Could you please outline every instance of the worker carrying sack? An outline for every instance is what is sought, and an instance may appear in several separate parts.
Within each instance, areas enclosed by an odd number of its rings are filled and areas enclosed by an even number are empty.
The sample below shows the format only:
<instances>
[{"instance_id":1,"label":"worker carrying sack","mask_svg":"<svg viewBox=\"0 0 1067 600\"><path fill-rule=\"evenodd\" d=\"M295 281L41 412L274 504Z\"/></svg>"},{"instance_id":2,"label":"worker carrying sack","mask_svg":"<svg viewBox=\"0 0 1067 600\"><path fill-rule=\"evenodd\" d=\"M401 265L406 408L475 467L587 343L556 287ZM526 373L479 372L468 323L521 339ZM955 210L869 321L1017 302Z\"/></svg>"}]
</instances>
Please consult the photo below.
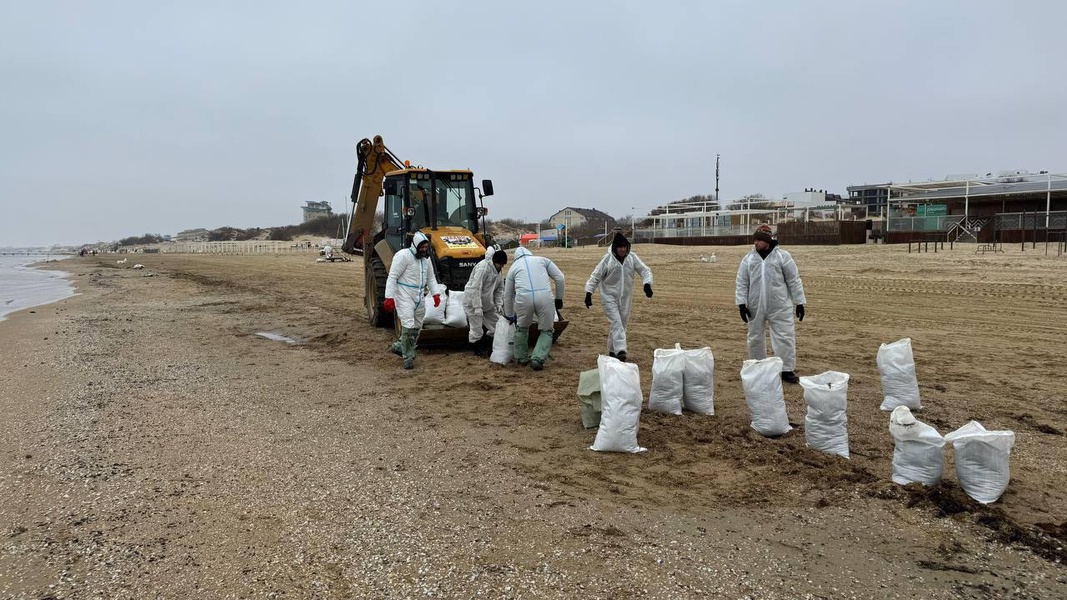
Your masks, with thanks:
<instances>
[{"instance_id":1,"label":"worker carrying sack","mask_svg":"<svg viewBox=\"0 0 1067 600\"><path fill-rule=\"evenodd\" d=\"M1015 437L1014 432L1009 430L995 431L987 431L979 422L971 421L962 427L946 435L945 439L953 444L955 455L956 473L961 487L973 499L983 504L988 504L997 501L1008 486L1010 475L1009 460Z\"/></svg>"},{"instance_id":2,"label":"worker carrying sack","mask_svg":"<svg viewBox=\"0 0 1067 600\"><path fill-rule=\"evenodd\" d=\"M910 337L895 342L881 345L877 354L877 364L881 377L884 400L879 408L884 411L891 411L900 406L906 406L912 410L922 409Z\"/></svg>"},{"instance_id":3,"label":"worker carrying sack","mask_svg":"<svg viewBox=\"0 0 1067 600\"><path fill-rule=\"evenodd\" d=\"M505 365L511 362L514 357L514 340L515 326L502 317L498 321L494 331L492 351L490 355L490 361L497 364Z\"/></svg>"},{"instance_id":4,"label":"worker carrying sack","mask_svg":"<svg viewBox=\"0 0 1067 600\"><path fill-rule=\"evenodd\" d=\"M602 411L600 425L591 449L597 451L606 451L635 453L646 451L636 443L640 413L643 402L638 367L632 363L625 363L611 357L600 355L597 362L601 388Z\"/></svg>"},{"instance_id":5,"label":"worker carrying sack","mask_svg":"<svg viewBox=\"0 0 1067 600\"><path fill-rule=\"evenodd\" d=\"M808 446L820 451L849 458L846 409L849 375L841 372L830 371L810 377L800 377L800 384L804 390L804 398L807 405L807 412L805 420L805 441Z\"/></svg>"},{"instance_id":6,"label":"worker carrying sack","mask_svg":"<svg viewBox=\"0 0 1067 600\"><path fill-rule=\"evenodd\" d=\"M683 351L684 355L683 400L684 408L699 414L714 415L714 358L710 347Z\"/></svg>"},{"instance_id":7,"label":"worker carrying sack","mask_svg":"<svg viewBox=\"0 0 1067 600\"><path fill-rule=\"evenodd\" d=\"M781 378L782 360L776 356L765 359L744 361L741 374L745 397L752 416L751 427L762 435L769 437L783 435L792 429L789 423L785 405Z\"/></svg>"},{"instance_id":8,"label":"worker carrying sack","mask_svg":"<svg viewBox=\"0 0 1067 600\"><path fill-rule=\"evenodd\" d=\"M599 373L598 368L580 372L577 394L583 428L587 429L600 426L602 406Z\"/></svg>"},{"instance_id":9,"label":"worker carrying sack","mask_svg":"<svg viewBox=\"0 0 1067 600\"><path fill-rule=\"evenodd\" d=\"M928 486L935 486L941 481L943 469L943 447L946 441L934 428L915 419L908 407L900 405L890 413L889 431L894 440L895 446L892 465L892 482L903 485L915 482Z\"/></svg>"},{"instance_id":10,"label":"worker carrying sack","mask_svg":"<svg viewBox=\"0 0 1067 600\"><path fill-rule=\"evenodd\" d=\"M653 380L649 400L649 410L670 414L681 415L683 403L683 379L686 363L686 356L678 343L674 349L655 349L652 370Z\"/></svg>"},{"instance_id":11,"label":"worker carrying sack","mask_svg":"<svg viewBox=\"0 0 1067 600\"><path fill-rule=\"evenodd\" d=\"M464 328L468 328L468 322L462 300L464 292L460 291L449 291L448 298L445 304L445 314L442 323L447 326L451 327Z\"/></svg>"}]
</instances>

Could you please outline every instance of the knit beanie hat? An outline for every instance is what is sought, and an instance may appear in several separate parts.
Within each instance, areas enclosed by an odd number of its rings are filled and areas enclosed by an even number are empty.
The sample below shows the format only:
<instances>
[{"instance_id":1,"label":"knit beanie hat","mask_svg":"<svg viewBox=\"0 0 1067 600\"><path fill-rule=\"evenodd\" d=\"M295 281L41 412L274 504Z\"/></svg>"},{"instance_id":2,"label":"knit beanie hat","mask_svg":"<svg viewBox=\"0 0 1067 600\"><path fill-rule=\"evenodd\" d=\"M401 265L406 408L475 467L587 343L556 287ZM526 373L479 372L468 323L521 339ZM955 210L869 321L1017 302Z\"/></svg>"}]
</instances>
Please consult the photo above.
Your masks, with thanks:
<instances>
[{"instance_id":1,"label":"knit beanie hat","mask_svg":"<svg viewBox=\"0 0 1067 600\"><path fill-rule=\"evenodd\" d=\"M773 240L772 235L772 231L769 225L765 224L761 224L755 231L753 235L754 240L761 240L770 244Z\"/></svg>"}]
</instances>

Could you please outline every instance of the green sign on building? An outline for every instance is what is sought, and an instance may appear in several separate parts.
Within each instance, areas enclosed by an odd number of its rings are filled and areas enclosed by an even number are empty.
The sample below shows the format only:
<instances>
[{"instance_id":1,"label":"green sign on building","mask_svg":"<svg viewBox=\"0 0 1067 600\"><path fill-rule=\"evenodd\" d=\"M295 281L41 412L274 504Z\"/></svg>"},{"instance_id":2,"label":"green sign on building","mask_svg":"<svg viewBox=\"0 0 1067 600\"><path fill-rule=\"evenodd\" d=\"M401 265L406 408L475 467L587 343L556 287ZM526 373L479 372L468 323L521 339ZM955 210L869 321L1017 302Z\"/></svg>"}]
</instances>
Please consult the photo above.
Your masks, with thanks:
<instances>
[{"instance_id":1,"label":"green sign on building","mask_svg":"<svg viewBox=\"0 0 1067 600\"><path fill-rule=\"evenodd\" d=\"M916 216L947 216L947 204L919 204L916 208Z\"/></svg>"}]
</instances>

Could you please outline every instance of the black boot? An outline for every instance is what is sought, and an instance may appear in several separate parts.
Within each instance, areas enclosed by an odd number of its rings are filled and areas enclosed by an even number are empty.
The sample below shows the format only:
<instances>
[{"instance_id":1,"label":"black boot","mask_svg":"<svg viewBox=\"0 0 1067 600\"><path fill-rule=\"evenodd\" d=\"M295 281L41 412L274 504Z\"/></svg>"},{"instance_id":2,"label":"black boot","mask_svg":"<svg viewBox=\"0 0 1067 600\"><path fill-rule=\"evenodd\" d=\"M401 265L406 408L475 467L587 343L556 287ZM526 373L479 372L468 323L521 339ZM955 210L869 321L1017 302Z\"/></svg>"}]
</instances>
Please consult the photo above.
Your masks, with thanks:
<instances>
[{"instance_id":1,"label":"black boot","mask_svg":"<svg viewBox=\"0 0 1067 600\"><path fill-rule=\"evenodd\" d=\"M781 374L781 379L785 382L793 384L799 383L799 377L792 371L783 371Z\"/></svg>"},{"instance_id":2,"label":"black boot","mask_svg":"<svg viewBox=\"0 0 1067 600\"><path fill-rule=\"evenodd\" d=\"M627 352L625 351L621 351L617 353L616 357L619 361L624 362L628 361L627 360Z\"/></svg>"}]
</instances>

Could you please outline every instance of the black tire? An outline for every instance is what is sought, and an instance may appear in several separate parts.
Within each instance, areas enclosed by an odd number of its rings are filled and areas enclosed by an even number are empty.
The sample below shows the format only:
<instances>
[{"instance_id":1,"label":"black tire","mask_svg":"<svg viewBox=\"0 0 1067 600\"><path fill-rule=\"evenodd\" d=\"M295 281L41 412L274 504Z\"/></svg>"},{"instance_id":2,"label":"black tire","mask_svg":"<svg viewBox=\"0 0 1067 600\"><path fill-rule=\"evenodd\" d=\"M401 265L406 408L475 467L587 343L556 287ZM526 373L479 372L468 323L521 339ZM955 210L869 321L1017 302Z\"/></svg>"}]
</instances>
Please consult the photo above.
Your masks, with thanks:
<instances>
[{"instance_id":1,"label":"black tire","mask_svg":"<svg viewBox=\"0 0 1067 600\"><path fill-rule=\"evenodd\" d=\"M365 302L368 320L371 325L378 327L393 327L393 314L383 310L384 296L387 278L387 273L383 261L377 256L372 256L366 264L365 271Z\"/></svg>"}]
</instances>

